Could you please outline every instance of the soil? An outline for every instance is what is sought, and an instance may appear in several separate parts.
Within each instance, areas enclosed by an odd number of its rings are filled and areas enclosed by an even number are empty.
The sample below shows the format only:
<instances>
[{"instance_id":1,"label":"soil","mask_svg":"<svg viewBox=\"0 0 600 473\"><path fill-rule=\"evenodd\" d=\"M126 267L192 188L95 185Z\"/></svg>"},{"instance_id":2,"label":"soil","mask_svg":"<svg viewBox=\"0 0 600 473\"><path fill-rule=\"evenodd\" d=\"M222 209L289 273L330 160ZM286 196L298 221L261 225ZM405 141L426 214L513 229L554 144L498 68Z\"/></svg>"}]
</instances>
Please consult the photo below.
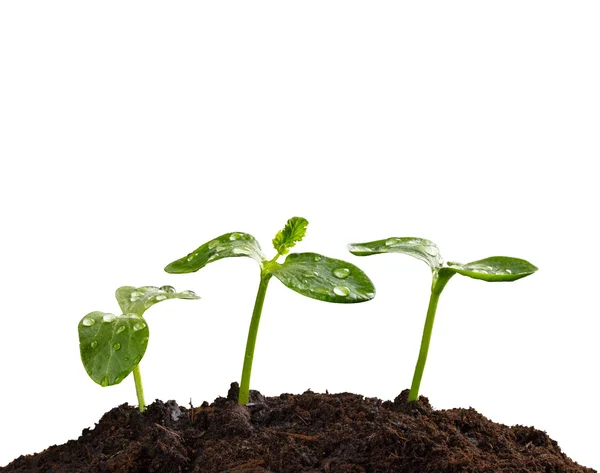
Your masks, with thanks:
<instances>
[{"instance_id":1,"label":"soil","mask_svg":"<svg viewBox=\"0 0 600 473\"><path fill-rule=\"evenodd\" d=\"M247 406L237 405L237 383L233 383L227 398L217 398L213 404L187 408L179 406L173 401L156 401L142 414L134 407L125 404L106 412L94 429L84 429L80 437L63 445L51 447L36 455L21 456L0 471L4 473L114 473L285 473L290 472L363 473L466 473L492 472L519 473L591 473L595 471L578 465L562 453L558 445L543 432L530 427L516 426L510 427L492 422L473 409L434 410L424 396L414 403L407 403L408 391L404 391L392 402L350 394L317 394L309 391L299 395L283 394L278 397L264 397L254 390Z\"/></svg>"}]
</instances>

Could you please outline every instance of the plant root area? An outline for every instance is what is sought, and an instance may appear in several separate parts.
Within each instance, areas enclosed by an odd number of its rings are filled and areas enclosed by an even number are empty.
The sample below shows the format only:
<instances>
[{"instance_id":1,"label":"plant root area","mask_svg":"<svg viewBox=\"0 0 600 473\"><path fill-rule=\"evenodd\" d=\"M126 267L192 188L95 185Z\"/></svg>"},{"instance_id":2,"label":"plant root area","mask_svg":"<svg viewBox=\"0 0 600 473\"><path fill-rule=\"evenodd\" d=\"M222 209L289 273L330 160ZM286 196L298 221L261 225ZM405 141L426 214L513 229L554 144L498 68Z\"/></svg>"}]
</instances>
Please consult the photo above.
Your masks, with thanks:
<instances>
[{"instance_id":1,"label":"plant root area","mask_svg":"<svg viewBox=\"0 0 600 473\"><path fill-rule=\"evenodd\" d=\"M473 409L434 410L424 396L414 403L407 403L408 391L404 391L392 402L351 394L319 394L308 391L300 395L283 394L278 397L265 397L253 390L248 406L240 406L236 403L238 388L234 382L227 397L199 407L182 408L173 401L152 403L143 414L135 408L124 404L107 412L93 429L85 429L80 437L63 445L51 447L36 455L21 456L0 471L4 473L103 473L107 472L140 473L285 473L290 472L363 473L476 473L480 472L533 473L591 473L596 471L579 465L562 453L558 445L543 432L530 427L516 426L510 427L492 422Z\"/></svg>"}]
</instances>

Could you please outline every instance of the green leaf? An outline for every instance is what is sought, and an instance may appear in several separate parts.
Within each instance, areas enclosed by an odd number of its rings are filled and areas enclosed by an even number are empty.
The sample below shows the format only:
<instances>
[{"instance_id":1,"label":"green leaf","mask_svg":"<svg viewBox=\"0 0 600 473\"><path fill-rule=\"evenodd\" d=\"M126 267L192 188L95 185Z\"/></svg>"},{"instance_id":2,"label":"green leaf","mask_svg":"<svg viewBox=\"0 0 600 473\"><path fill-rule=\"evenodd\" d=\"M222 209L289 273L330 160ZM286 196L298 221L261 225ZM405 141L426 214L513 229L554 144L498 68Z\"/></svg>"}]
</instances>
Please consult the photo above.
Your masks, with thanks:
<instances>
[{"instance_id":1,"label":"green leaf","mask_svg":"<svg viewBox=\"0 0 600 473\"><path fill-rule=\"evenodd\" d=\"M537 267L525 260L517 258L501 256L495 256L483 259L464 264L449 262L447 267L443 268L444 271L450 271L476 279L484 280L490 282L500 282L513 281L530 275L537 271Z\"/></svg>"},{"instance_id":2,"label":"green leaf","mask_svg":"<svg viewBox=\"0 0 600 473\"><path fill-rule=\"evenodd\" d=\"M348 250L353 254L359 256L365 256L384 253L403 253L414 257L425 262L434 270L441 268L444 262L436 245L432 241L420 238L408 237L391 237L391 238L364 243L353 243L348 245Z\"/></svg>"},{"instance_id":3,"label":"green leaf","mask_svg":"<svg viewBox=\"0 0 600 473\"><path fill-rule=\"evenodd\" d=\"M306 233L308 222L307 220L301 217L294 217L289 219L283 229L277 233L275 237L272 241L274 247L277 251L279 255L284 255L288 253L291 248L295 246L296 243L302 240Z\"/></svg>"},{"instance_id":4,"label":"green leaf","mask_svg":"<svg viewBox=\"0 0 600 473\"><path fill-rule=\"evenodd\" d=\"M102 386L108 386L118 384L133 371L143 357L146 350L149 336L149 330L146 322L143 317L132 313L116 316L112 314L101 312L91 312L82 319L78 325L81 358L87 373L94 381Z\"/></svg>"},{"instance_id":5,"label":"green leaf","mask_svg":"<svg viewBox=\"0 0 600 473\"><path fill-rule=\"evenodd\" d=\"M350 263L314 253L293 253L288 256L284 263L276 266L271 270L271 274L276 277L287 287L305 296L324 301L338 303L355 303L371 300L375 295L375 286L362 270Z\"/></svg>"},{"instance_id":6,"label":"green leaf","mask_svg":"<svg viewBox=\"0 0 600 473\"><path fill-rule=\"evenodd\" d=\"M123 313L133 313L142 316L146 310L155 304L164 300L173 299L200 299L193 291L187 290L178 293L172 286L164 286L160 287L150 286L145 286L137 288L130 286L123 286L118 288L115 295Z\"/></svg>"},{"instance_id":7,"label":"green leaf","mask_svg":"<svg viewBox=\"0 0 600 473\"><path fill-rule=\"evenodd\" d=\"M253 236L247 233L235 232L225 234L204 244L186 256L171 263L165 267L165 272L177 274L196 272L207 264L220 259L228 257L251 257L260 264L266 259L263 254L259 244Z\"/></svg>"}]
</instances>

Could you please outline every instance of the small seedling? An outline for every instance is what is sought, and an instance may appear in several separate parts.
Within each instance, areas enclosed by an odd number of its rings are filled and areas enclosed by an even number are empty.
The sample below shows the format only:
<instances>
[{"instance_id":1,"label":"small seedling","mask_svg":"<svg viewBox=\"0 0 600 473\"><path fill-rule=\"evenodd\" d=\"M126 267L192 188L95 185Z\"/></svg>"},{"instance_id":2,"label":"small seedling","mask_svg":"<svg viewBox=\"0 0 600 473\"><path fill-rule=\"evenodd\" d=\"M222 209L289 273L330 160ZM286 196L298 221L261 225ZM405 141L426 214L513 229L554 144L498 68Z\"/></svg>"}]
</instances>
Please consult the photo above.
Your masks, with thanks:
<instances>
[{"instance_id":1,"label":"small seedling","mask_svg":"<svg viewBox=\"0 0 600 473\"><path fill-rule=\"evenodd\" d=\"M139 409L142 413L145 408L145 403L139 364L146 351L149 337L148 325L143 316L144 312L153 305L164 300L177 298L182 299L200 299L193 291L176 292L172 286L153 287L147 286L137 288L130 286L123 286L116 290L116 298L123 314L117 316L113 314L96 311L88 314L81 320L78 327L81 359L88 375L97 383L104 387L118 384L133 371Z\"/></svg>"},{"instance_id":2,"label":"small seedling","mask_svg":"<svg viewBox=\"0 0 600 473\"><path fill-rule=\"evenodd\" d=\"M276 262L279 257L287 254L292 247L304 237L308 223L306 219L298 217L292 217L272 241L277 254L271 260L267 260L255 238L249 234L240 232L227 233L204 244L188 255L169 264L165 269L168 273L189 273L197 271L209 263L227 257L250 257L257 261L260 266L260 281L249 330L242 373L238 402L242 405L248 404L251 372L256 340L261 314L268 284L273 275L287 287L307 297L332 303L357 303L367 301L374 297L375 289L369 278L358 268L350 263L314 253L293 253L288 255L283 263Z\"/></svg>"},{"instance_id":3,"label":"small seedling","mask_svg":"<svg viewBox=\"0 0 600 473\"><path fill-rule=\"evenodd\" d=\"M465 264L450 262L445 264L436 245L427 239L406 237L400 238L392 238L365 243L348 244L349 251L358 256L366 256L383 253L402 253L410 255L427 263L431 268L433 275L431 293L419 355L414 374L408 400L413 401L417 400L421 381L426 362L435 315L440 294L451 277L457 273L465 276L490 282L503 282L514 281L534 273L538 268L524 260L516 258L500 256L495 256Z\"/></svg>"}]
</instances>

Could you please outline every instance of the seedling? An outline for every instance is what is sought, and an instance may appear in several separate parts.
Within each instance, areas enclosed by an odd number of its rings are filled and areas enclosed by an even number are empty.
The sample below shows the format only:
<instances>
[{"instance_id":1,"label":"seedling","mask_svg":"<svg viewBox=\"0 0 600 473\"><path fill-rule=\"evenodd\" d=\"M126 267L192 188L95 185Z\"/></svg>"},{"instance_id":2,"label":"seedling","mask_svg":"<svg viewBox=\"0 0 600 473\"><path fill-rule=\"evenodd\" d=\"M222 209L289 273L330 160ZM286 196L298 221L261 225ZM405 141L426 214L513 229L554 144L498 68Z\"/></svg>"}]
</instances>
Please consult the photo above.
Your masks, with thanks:
<instances>
[{"instance_id":1,"label":"seedling","mask_svg":"<svg viewBox=\"0 0 600 473\"><path fill-rule=\"evenodd\" d=\"M123 315L100 312L92 312L83 317L78 326L81 358L86 371L92 380L104 387L119 384L133 371L139 409L142 413L145 409L145 403L139 364L145 353L149 337L148 325L143 316L144 312L153 305L164 300L177 298L182 299L200 299L193 291L176 292L172 286L153 287L147 286L137 288L130 286L123 286L116 290L116 297Z\"/></svg>"},{"instance_id":2,"label":"seedling","mask_svg":"<svg viewBox=\"0 0 600 473\"><path fill-rule=\"evenodd\" d=\"M260 265L260 280L247 340L238 401L242 405L248 404L251 372L258 328L267 288L270 279L273 275L289 288L307 297L332 303L355 303L367 301L374 297L375 289L369 278L358 268L350 263L314 253L293 253L288 255L283 263L277 263L278 258L288 253L291 248L305 236L308 220L293 216L275 237L272 242L277 253L271 260L267 260L255 238L250 234L239 232L227 233L204 244L188 255L169 264L165 269L168 273L187 273L196 272L207 264L228 257L251 257Z\"/></svg>"},{"instance_id":3,"label":"seedling","mask_svg":"<svg viewBox=\"0 0 600 473\"><path fill-rule=\"evenodd\" d=\"M417 400L421 381L426 362L435 315L440 294L449 280L455 273L489 282L503 282L514 281L534 273L538 268L524 260L516 258L500 256L494 256L464 264L449 262L445 264L436 245L432 242L425 239L408 237L398 238L394 237L383 240L348 245L349 251L358 256L366 256L383 253L402 253L410 255L427 263L432 270L433 278L431 289L431 293L419 355L414 374L408 400L413 401Z\"/></svg>"}]
</instances>

